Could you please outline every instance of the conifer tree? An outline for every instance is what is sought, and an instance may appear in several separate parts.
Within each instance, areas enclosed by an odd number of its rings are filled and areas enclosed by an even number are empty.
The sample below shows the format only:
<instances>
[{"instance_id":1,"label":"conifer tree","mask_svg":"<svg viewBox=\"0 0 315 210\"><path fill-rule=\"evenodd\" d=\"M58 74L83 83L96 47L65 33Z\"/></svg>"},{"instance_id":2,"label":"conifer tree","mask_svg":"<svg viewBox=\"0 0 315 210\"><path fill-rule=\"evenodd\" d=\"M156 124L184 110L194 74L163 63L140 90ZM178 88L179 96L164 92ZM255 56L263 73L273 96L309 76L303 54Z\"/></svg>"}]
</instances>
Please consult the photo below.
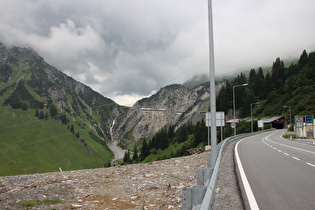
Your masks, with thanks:
<instances>
[{"instance_id":1,"label":"conifer tree","mask_svg":"<svg viewBox=\"0 0 315 210\"><path fill-rule=\"evenodd\" d=\"M129 163L130 161L130 152L131 151L127 150L124 155L123 161L126 163Z\"/></svg>"},{"instance_id":2,"label":"conifer tree","mask_svg":"<svg viewBox=\"0 0 315 210\"><path fill-rule=\"evenodd\" d=\"M70 130L74 135L75 130L74 132L74 128L73 124L71 124Z\"/></svg>"},{"instance_id":3,"label":"conifer tree","mask_svg":"<svg viewBox=\"0 0 315 210\"><path fill-rule=\"evenodd\" d=\"M304 50L300 57L300 58L298 62L298 63L300 66L300 68L302 68L307 64L308 60L309 60L308 55L306 51L307 50Z\"/></svg>"},{"instance_id":4,"label":"conifer tree","mask_svg":"<svg viewBox=\"0 0 315 210\"><path fill-rule=\"evenodd\" d=\"M44 119L45 117L43 110L42 109L39 115L39 119Z\"/></svg>"},{"instance_id":5,"label":"conifer tree","mask_svg":"<svg viewBox=\"0 0 315 210\"><path fill-rule=\"evenodd\" d=\"M39 109L36 109L35 114L36 117L39 117L40 113L39 115Z\"/></svg>"},{"instance_id":6,"label":"conifer tree","mask_svg":"<svg viewBox=\"0 0 315 210\"><path fill-rule=\"evenodd\" d=\"M133 157L133 161L135 161L135 163L138 159L138 153L136 145L134 146Z\"/></svg>"},{"instance_id":7,"label":"conifer tree","mask_svg":"<svg viewBox=\"0 0 315 210\"><path fill-rule=\"evenodd\" d=\"M140 156L141 161L142 161L150 154L149 149L147 143L145 139L143 139L142 144Z\"/></svg>"}]
</instances>

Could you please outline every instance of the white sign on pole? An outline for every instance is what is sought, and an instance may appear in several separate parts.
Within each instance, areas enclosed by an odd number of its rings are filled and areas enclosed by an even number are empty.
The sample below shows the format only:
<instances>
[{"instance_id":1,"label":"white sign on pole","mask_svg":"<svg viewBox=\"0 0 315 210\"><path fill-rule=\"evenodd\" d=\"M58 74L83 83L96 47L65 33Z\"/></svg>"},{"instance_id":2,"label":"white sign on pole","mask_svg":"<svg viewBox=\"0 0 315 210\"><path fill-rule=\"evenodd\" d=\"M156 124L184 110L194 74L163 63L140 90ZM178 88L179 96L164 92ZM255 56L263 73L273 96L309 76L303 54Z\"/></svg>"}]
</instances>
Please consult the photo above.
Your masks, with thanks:
<instances>
[{"instance_id":1,"label":"white sign on pole","mask_svg":"<svg viewBox=\"0 0 315 210\"><path fill-rule=\"evenodd\" d=\"M224 112L216 112L216 126L218 127L225 126L225 116ZM206 112L206 125L207 127L211 127L211 114L210 112Z\"/></svg>"},{"instance_id":2,"label":"white sign on pole","mask_svg":"<svg viewBox=\"0 0 315 210\"><path fill-rule=\"evenodd\" d=\"M296 115L295 118L295 122L296 128L303 128L303 115Z\"/></svg>"},{"instance_id":3,"label":"white sign on pole","mask_svg":"<svg viewBox=\"0 0 315 210\"><path fill-rule=\"evenodd\" d=\"M263 128L264 127L263 122L262 120L258 120L257 123L258 121L258 128Z\"/></svg>"}]
</instances>

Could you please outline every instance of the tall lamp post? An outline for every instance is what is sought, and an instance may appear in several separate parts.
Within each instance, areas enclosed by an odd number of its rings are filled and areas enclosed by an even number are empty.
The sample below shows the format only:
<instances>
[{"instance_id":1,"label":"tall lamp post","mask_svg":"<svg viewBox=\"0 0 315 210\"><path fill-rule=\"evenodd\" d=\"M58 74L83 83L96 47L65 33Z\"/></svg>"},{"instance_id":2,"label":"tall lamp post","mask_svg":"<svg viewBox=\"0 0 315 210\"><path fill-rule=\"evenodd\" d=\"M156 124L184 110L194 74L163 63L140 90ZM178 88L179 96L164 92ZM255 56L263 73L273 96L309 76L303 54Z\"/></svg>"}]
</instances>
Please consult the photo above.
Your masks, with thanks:
<instances>
[{"instance_id":1,"label":"tall lamp post","mask_svg":"<svg viewBox=\"0 0 315 210\"><path fill-rule=\"evenodd\" d=\"M210 83L210 101L211 121L211 151L210 155L211 159L211 164L210 162L211 167L214 167L216 158L217 148L217 143L216 122L216 107L215 78L214 52L213 27L212 12L212 0L208 0L208 16L209 36L209 63Z\"/></svg>"},{"instance_id":2,"label":"tall lamp post","mask_svg":"<svg viewBox=\"0 0 315 210\"><path fill-rule=\"evenodd\" d=\"M252 107L254 105L259 104L259 102L254 102L256 103L252 103L251 106L251 131L253 134L253 120Z\"/></svg>"},{"instance_id":3,"label":"tall lamp post","mask_svg":"<svg viewBox=\"0 0 315 210\"><path fill-rule=\"evenodd\" d=\"M235 90L234 90L236 87L240 87L248 85L249 84L246 83L242 84L233 86L233 107L234 119L234 137L236 134L236 129L235 114Z\"/></svg>"},{"instance_id":4,"label":"tall lamp post","mask_svg":"<svg viewBox=\"0 0 315 210\"><path fill-rule=\"evenodd\" d=\"M291 113L292 109L291 111L291 106L284 106L284 108L290 108L288 110L290 113L290 126L291 124Z\"/></svg>"}]
</instances>

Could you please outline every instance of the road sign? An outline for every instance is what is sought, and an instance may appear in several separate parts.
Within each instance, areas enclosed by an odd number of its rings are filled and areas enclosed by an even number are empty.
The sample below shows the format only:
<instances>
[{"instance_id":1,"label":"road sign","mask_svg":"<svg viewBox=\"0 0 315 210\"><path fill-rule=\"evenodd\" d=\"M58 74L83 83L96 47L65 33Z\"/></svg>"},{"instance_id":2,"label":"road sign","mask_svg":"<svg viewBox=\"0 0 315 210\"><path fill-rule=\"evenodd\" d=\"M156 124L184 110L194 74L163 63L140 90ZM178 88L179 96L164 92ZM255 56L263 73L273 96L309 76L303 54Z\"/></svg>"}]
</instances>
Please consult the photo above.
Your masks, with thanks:
<instances>
[{"instance_id":1,"label":"road sign","mask_svg":"<svg viewBox=\"0 0 315 210\"><path fill-rule=\"evenodd\" d=\"M314 116L312 115L306 115L305 118L305 123L308 124L313 124L314 120Z\"/></svg>"},{"instance_id":2,"label":"road sign","mask_svg":"<svg viewBox=\"0 0 315 210\"><path fill-rule=\"evenodd\" d=\"M224 121L225 117L224 112L216 112L216 125L217 127L224 126L225 126L225 119ZM206 125L207 127L211 127L211 114L212 113L208 112L206 114Z\"/></svg>"},{"instance_id":3,"label":"road sign","mask_svg":"<svg viewBox=\"0 0 315 210\"><path fill-rule=\"evenodd\" d=\"M303 115L296 115L295 118L295 124L296 128L303 128Z\"/></svg>"},{"instance_id":4,"label":"road sign","mask_svg":"<svg viewBox=\"0 0 315 210\"><path fill-rule=\"evenodd\" d=\"M258 120L257 122L258 124L258 128L263 128L264 126L263 121L262 120Z\"/></svg>"}]
</instances>

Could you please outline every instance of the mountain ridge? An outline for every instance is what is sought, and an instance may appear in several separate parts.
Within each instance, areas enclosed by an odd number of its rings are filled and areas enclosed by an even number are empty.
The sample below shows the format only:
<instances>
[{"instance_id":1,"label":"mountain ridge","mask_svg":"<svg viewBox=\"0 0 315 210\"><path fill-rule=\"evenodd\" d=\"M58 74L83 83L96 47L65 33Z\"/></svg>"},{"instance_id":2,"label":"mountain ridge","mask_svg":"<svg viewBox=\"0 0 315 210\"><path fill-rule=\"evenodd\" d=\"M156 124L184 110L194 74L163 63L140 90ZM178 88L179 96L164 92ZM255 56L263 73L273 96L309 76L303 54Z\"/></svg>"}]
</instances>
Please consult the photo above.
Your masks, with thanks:
<instances>
[{"instance_id":1,"label":"mountain ridge","mask_svg":"<svg viewBox=\"0 0 315 210\"><path fill-rule=\"evenodd\" d=\"M196 123L204 117L201 111L207 111L209 106L209 97L208 82L190 87L180 84L173 84L162 88L155 94L139 100L131 107L120 106L110 99L103 96L82 83L77 81L50 65L32 49L14 47L8 47L0 42L0 99L1 111L0 115L7 112L13 115L24 112L33 119L41 120L42 124L52 123L64 132L64 126L68 128L70 134L78 138L78 142L85 155L92 155L103 156L103 163L100 167L108 164L110 160L114 158L107 144L115 141L123 148L129 148L143 138L148 138L164 127L170 125L174 125L176 129L189 121ZM72 169L66 165L74 165L75 160L65 157L63 163L58 163L64 168ZM154 109L159 111L142 110L143 108ZM28 134L28 142L32 141ZM51 167L57 168L57 163ZM218 84L218 89L223 84ZM30 124L29 130L33 129Z\"/></svg>"},{"instance_id":2,"label":"mountain ridge","mask_svg":"<svg viewBox=\"0 0 315 210\"><path fill-rule=\"evenodd\" d=\"M45 171L52 171L58 169L59 165L68 170L75 169L80 169L92 167L102 167L108 164L113 156L107 145L111 141L110 126L114 118L125 112L128 108L122 106L94 91L89 87L73 79L47 63L34 50L25 48L14 47L8 47L0 43L0 108L1 113L0 134L0 143L2 147L0 165L6 164L12 155L21 156L17 153L9 154L11 145L18 145L24 149L28 156L33 157L34 163L39 159L49 161L49 155L58 154L65 157L57 160L60 162L52 163L46 169L43 163L35 167L26 170L18 169L8 172L8 174L13 174L39 172L41 167ZM44 132L51 136L56 142L42 141ZM61 136L45 125L53 125L56 132L63 132ZM18 116L24 121L28 121L31 123L20 123L15 120ZM53 147L44 155L41 150L49 147ZM59 148L52 145L58 142L64 144ZM40 127L41 131L39 134L32 125ZM16 124L5 130L11 122ZM41 149L37 151L31 147L38 147L39 145ZM18 160L21 169L23 160ZM71 150L73 154L69 154L67 150ZM17 133L17 136L12 137L13 133ZM57 152L62 149L63 153ZM77 144L72 142L77 140ZM19 142L24 142L21 146ZM75 157L77 153L78 158ZM20 128L22 126L24 130Z\"/></svg>"}]
</instances>

